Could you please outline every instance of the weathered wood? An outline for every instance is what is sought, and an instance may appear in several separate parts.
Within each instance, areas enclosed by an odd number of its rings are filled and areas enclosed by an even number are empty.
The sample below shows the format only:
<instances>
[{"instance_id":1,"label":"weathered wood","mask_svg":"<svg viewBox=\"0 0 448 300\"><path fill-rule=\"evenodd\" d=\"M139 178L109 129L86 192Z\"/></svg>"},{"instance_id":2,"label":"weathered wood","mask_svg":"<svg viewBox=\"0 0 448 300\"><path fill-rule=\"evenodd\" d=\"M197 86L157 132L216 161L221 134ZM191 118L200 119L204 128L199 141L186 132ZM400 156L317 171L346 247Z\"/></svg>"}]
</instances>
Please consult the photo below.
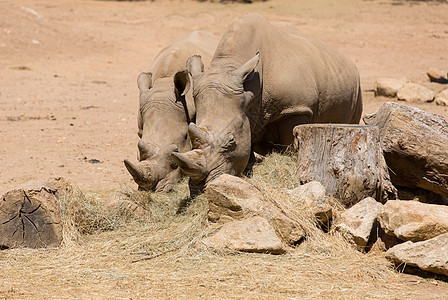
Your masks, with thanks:
<instances>
[{"instance_id":1,"label":"weathered wood","mask_svg":"<svg viewBox=\"0 0 448 300\"><path fill-rule=\"evenodd\" d=\"M4 248L27 247L31 248L54 247L59 246L62 240L62 225L59 205L55 196L56 190L47 185L38 187L20 188L8 192L0 198L0 248Z\"/></svg>"},{"instance_id":2,"label":"weathered wood","mask_svg":"<svg viewBox=\"0 0 448 300\"><path fill-rule=\"evenodd\" d=\"M363 117L365 124L378 125L386 163L390 169L391 180L395 185L413 188L420 188L431 191L444 197L448 197L448 122L442 117L413 107L391 102L385 102L377 113Z\"/></svg>"},{"instance_id":3,"label":"weathered wood","mask_svg":"<svg viewBox=\"0 0 448 300\"><path fill-rule=\"evenodd\" d=\"M314 180L321 182L326 188L327 195L331 195L338 199L344 206L349 207L367 197L372 197L381 202L396 198L396 190L390 182L388 170L381 150L378 130L377 126L368 126L337 124L306 124L295 127L293 131L294 137L294 144L298 153L297 175L301 184Z\"/></svg>"}]
</instances>

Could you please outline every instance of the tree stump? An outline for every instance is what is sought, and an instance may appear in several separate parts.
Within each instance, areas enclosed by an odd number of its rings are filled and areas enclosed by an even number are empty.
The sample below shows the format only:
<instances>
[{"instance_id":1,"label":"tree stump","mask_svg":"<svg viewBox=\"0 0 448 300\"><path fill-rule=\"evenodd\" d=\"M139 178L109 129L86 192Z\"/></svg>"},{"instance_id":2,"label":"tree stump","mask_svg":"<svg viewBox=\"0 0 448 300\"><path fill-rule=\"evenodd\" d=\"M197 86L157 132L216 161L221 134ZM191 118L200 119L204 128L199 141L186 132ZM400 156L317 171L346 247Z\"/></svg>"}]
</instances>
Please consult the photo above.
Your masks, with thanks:
<instances>
[{"instance_id":1,"label":"tree stump","mask_svg":"<svg viewBox=\"0 0 448 300\"><path fill-rule=\"evenodd\" d=\"M391 102L385 102L377 113L363 117L365 124L378 126L380 130L380 136L385 159L390 170L391 180L395 185L413 188L420 188L431 191L444 197L448 197L448 123L443 117L409 106Z\"/></svg>"},{"instance_id":2,"label":"tree stump","mask_svg":"<svg viewBox=\"0 0 448 300\"><path fill-rule=\"evenodd\" d=\"M56 189L46 185L39 185L37 186L16 189L8 192L0 198L0 249L20 247L38 248L47 247L55 247L59 246L62 240L62 225L60 211L60 207L55 196Z\"/></svg>"},{"instance_id":3,"label":"tree stump","mask_svg":"<svg viewBox=\"0 0 448 300\"><path fill-rule=\"evenodd\" d=\"M335 196L345 207L350 207L366 197L372 197L378 201L383 203L390 199L396 199L396 190L390 181L386 164L382 153L378 128L374 126L368 126L337 124L307 124L296 126L293 131L295 147L298 153L297 175L301 184L314 180L321 182L325 186L327 195Z\"/></svg>"}]
</instances>

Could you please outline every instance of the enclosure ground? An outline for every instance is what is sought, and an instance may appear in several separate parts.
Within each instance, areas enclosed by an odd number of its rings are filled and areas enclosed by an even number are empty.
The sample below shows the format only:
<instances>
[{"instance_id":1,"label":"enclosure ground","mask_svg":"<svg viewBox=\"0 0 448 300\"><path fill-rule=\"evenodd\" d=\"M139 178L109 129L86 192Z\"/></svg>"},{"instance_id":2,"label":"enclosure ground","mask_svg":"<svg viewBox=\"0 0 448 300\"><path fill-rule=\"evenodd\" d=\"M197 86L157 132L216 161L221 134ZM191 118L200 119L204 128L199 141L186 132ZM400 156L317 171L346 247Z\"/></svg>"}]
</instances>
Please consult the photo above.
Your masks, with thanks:
<instances>
[{"instance_id":1,"label":"enclosure ground","mask_svg":"<svg viewBox=\"0 0 448 300\"><path fill-rule=\"evenodd\" d=\"M405 78L425 85L438 92L443 85L428 83L425 72L432 67L448 70L446 47L448 40L448 5L435 1L376 0L372 1L276 0L251 4L223 4L183 0L130 1L2 0L0 7L0 195L31 179L43 179L53 176L62 176L75 183L85 192L104 195L113 191L136 187L123 165L123 158L136 159L138 91L136 81L138 74L147 68L155 55L166 45L194 30L203 29L221 36L232 21L247 12L258 12L276 24L296 27L304 33L325 41L350 57L359 68L364 98L364 114L375 112L388 99L373 97L373 83L377 77ZM133 263L133 249L158 237L150 231L165 228L139 224L111 231L84 236L74 244L64 245L61 249L41 250L20 249L0 251L0 298L35 299L62 298L122 298L165 297L304 298L400 298L443 299L448 293L447 283L436 280L387 272L360 274L357 284L344 284L337 278L347 266L322 252L310 257L306 251L298 249L285 256L250 255L220 256L194 251L186 255L177 251L151 260ZM448 118L448 107L436 106L433 102L413 105ZM364 264L371 259L382 266L381 257L371 258L357 259Z\"/></svg>"}]
</instances>

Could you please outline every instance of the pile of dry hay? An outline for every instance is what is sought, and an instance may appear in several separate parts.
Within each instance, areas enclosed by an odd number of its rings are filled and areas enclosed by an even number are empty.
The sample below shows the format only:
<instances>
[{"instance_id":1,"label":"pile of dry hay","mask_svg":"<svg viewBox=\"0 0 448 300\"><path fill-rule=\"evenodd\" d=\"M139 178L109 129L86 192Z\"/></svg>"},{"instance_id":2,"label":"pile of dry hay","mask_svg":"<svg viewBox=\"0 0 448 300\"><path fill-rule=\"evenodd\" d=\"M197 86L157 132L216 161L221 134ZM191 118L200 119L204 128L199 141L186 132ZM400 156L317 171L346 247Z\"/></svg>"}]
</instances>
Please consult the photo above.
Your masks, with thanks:
<instances>
[{"instance_id":1,"label":"pile of dry hay","mask_svg":"<svg viewBox=\"0 0 448 300\"><path fill-rule=\"evenodd\" d=\"M101 191L84 193L78 190L67 194L61 200L64 225L64 243L59 249L11 249L0 252L0 276L6 279L0 282L0 297L22 297L45 298L51 295L62 295L67 298L78 297L180 297L185 296L244 297L287 297L314 298L318 297L383 298L410 296L417 294L405 286L381 253L361 254L337 234L325 233L317 228L312 215L293 206L285 189L295 187L295 159L287 154L273 154L254 168L253 176L247 180L259 188L267 198L275 202L303 225L308 234L307 239L294 250L285 255L244 254L220 255L195 248L195 243L216 229L207 222L207 200L204 195L192 200L187 197L188 190L186 181L179 184L172 193L166 194L139 192L128 188L124 191L131 199L151 212L151 218L147 220L138 219L123 210L107 211L103 209L104 201L115 191Z\"/></svg>"}]
</instances>

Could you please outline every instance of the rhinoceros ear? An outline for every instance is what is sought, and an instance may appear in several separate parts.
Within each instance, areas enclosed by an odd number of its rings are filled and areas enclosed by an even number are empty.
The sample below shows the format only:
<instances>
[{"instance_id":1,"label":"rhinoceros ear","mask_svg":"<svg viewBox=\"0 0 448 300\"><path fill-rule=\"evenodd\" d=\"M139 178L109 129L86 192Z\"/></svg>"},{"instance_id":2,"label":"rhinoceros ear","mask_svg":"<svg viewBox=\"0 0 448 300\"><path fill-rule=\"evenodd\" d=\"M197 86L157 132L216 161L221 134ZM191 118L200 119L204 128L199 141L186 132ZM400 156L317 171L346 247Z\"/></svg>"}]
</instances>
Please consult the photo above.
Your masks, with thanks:
<instances>
[{"instance_id":1,"label":"rhinoceros ear","mask_svg":"<svg viewBox=\"0 0 448 300\"><path fill-rule=\"evenodd\" d=\"M234 74L240 78L241 82L243 82L249 79L249 75L253 72L255 68L258 64L260 59L260 54L258 51L257 54L243 65L241 67L234 71Z\"/></svg>"},{"instance_id":2,"label":"rhinoceros ear","mask_svg":"<svg viewBox=\"0 0 448 300\"><path fill-rule=\"evenodd\" d=\"M204 65L201 59L201 56L199 55L193 55L195 56L191 56L187 61L187 68L188 72L192 75L193 79L197 78L197 76L198 76L204 72Z\"/></svg>"},{"instance_id":3,"label":"rhinoceros ear","mask_svg":"<svg viewBox=\"0 0 448 300\"><path fill-rule=\"evenodd\" d=\"M184 71L180 71L175 74L174 77L174 82L176 95L185 96L185 95L189 90L191 85L190 82L190 78L188 73L185 69Z\"/></svg>"},{"instance_id":4,"label":"rhinoceros ear","mask_svg":"<svg viewBox=\"0 0 448 300\"><path fill-rule=\"evenodd\" d=\"M151 88L152 86L152 73L147 73L144 72L140 73L137 79L137 84L140 91L143 91Z\"/></svg>"}]
</instances>

